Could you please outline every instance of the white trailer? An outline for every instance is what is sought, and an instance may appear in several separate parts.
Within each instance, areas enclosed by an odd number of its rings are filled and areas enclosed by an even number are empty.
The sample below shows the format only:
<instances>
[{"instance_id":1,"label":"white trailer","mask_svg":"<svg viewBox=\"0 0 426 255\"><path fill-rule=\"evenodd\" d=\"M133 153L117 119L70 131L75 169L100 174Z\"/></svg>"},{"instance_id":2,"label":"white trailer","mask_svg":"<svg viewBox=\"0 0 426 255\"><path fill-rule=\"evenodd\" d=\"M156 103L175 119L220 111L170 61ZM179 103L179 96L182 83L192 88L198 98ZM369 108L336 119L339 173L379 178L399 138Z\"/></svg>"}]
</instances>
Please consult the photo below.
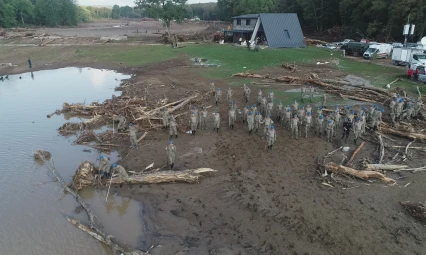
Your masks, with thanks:
<instances>
[{"instance_id":1,"label":"white trailer","mask_svg":"<svg viewBox=\"0 0 426 255\"><path fill-rule=\"evenodd\" d=\"M393 49L392 58L392 63L395 65L403 65L414 64L424 62L424 61L418 59L423 59L424 51L423 49L411 48L395 48Z\"/></svg>"},{"instance_id":2,"label":"white trailer","mask_svg":"<svg viewBox=\"0 0 426 255\"><path fill-rule=\"evenodd\" d=\"M364 52L363 57L366 59L372 59L374 56L379 59L380 58L386 58L390 56L392 51L392 45L388 44L379 44L375 43L377 44L370 44L368 49Z\"/></svg>"}]
</instances>

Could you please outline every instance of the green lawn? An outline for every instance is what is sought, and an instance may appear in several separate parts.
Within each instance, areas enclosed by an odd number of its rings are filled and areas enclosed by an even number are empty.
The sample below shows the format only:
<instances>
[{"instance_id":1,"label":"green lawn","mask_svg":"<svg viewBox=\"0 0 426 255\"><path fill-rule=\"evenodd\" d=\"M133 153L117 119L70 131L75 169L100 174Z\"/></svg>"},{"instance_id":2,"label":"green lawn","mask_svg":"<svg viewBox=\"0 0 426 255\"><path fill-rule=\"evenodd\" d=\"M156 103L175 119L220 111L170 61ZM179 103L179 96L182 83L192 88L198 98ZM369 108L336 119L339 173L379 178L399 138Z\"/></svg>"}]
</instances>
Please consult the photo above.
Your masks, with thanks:
<instances>
[{"instance_id":1,"label":"green lawn","mask_svg":"<svg viewBox=\"0 0 426 255\"><path fill-rule=\"evenodd\" d=\"M403 78L393 85L405 88L408 94L416 95L415 85L420 85L401 77L403 77L404 70L399 68L376 65L372 62L368 63L356 61L341 56L340 52L335 52L331 56L330 51L314 47L309 47L301 49L267 49L257 52L249 51L245 48L228 45L210 44L188 44L184 48L174 49L167 45L126 46L110 44L99 47L83 47L78 49L75 53L76 60L86 61L107 62L119 63L129 66L138 66L146 64L159 62L179 57L184 57L189 58L193 57L206 58L212 63L221 65L216 68L212 68L200 69L200 74L209 78L224 79L231 82L230 76L234 73L248 71L255 72L261 69L272 66L278 66L284 62L307 63L315 64L315 62L329 60L334 57L340 60L337 66L333 64L338 70L365 78L371 81L372 85L383 88L389 83L398 78Z\"/></svg>"}]
</instances>

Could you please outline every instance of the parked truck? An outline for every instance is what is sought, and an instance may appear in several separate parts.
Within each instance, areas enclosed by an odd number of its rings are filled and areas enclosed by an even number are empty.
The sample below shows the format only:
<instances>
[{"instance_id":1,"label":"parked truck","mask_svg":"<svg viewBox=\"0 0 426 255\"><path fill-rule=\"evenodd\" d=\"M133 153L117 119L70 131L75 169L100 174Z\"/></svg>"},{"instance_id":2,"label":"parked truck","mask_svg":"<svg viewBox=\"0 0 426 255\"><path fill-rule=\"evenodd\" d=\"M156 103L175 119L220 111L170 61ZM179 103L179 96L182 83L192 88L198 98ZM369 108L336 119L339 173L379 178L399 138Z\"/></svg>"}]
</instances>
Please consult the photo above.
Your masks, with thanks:
<instances>
[{"instance_id":1,"label":"parked truck","mask_svg":"<svg viewBox=\"0 0 426 255\"><path fill-rule=\"evenodd\" d=\"M378 58L376 59L382 58L386 58L391 55L392 49L392 45L388 44L381 43L379 44L370 44L368 49L364 52L363 56L365 59L369 59Z\"/></svg>"},{"instance_id":2,"label":"parked truck","mask_svg":"<svg viewBox=\"0 0 426 255\"><path fill-rule=\"evenodd\" d=\"M392 63L395 65L401 65L405 66L409 64L416 65L425 65L426 63L426 59L425 50L417 48L395 48L394 50L393 48L392 59Z\"/></svg>"},{"instance_id":3,"label":"parked truck","mask_svg":"<svg viewBox=\"0 0 426 255\"><path fill-rule=\"evenodd\" d=\"M346 55L351 55L356 57L361 56L363 55L366 50L367 50L369 45L367 43L359 42L349 42L349 43L343 46L342 49L344 49Z\"/></svg>"}]
</instances>

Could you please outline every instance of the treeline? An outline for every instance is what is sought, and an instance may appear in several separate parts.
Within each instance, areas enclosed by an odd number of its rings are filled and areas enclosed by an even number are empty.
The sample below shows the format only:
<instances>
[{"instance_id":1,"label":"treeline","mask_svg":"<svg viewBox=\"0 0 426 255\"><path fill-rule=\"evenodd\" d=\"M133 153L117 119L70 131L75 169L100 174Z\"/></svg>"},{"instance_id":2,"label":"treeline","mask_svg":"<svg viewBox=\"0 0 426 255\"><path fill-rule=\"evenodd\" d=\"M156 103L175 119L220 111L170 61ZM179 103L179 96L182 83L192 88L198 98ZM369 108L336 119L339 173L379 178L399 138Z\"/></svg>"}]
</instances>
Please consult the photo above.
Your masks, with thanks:
<instances>
[{"instance_id":1,"label":"treeline","mask_svg":"<svg viewBox=\"0 0 426 255\"><path fill-rule=\"evenodd\" d=\"M217 4L218 8L219 18L223 20L231 20L232 16L250 13L275 12L286 12L297 13L303 28L306 30L319 32L327 30L334 27L342 27L344 34L351 35L356 34L360 37L364 37L373 39L390 41L395 40L401 40L403 26L407 21L408 16L410 16L410 23L415 24L416 28L415 35L413 40L418 40L426 35L426 0L218 0Z\"/></svg>"},{"instance_id":2,"label":"treeline","mask_svg":"<svg viewBox=\"0 0 426 255\"><path fill-rule=\"evenodd\" d=\"M192 4L187 6L186 9L187 13L187 18L193 18L197 17L201 20L219 20L220 18L218 8L216 3L200 3L198 4Z\"/></svg>"},{"instance_id":3,"label":"treeline","mask_svg":"<svg viewBox=\"0 0 426 255\"><path fill-rule=\"evenodd\" d=\"M142 9L136 9L129 6L122 6L114 5L112 9L112 17L113 19L128 18L140 18L144 17Z\"/></svg>"},{"instance_id":4,"label":"treeline","mask_svg":"<svg viewBox=\"0 0 426 255\"><path fill-rule=\"evenodd\" d=\"M78 21L78 9L74 0L0 0L0 27L8 27L19 24L23 25L30 24L51 26L62 25L75 25Z\"/></svg>"}]
</instances>

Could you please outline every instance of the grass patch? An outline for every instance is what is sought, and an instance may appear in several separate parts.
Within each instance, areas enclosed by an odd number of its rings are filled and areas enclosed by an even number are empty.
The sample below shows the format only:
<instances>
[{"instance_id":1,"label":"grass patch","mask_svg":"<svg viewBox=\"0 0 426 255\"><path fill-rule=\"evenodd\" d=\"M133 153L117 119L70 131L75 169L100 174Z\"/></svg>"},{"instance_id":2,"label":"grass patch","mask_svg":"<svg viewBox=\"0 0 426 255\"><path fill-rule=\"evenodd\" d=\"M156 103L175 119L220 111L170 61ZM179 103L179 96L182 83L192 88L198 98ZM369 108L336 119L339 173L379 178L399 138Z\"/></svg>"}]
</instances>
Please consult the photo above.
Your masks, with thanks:
<instances>
[{"instance_id":1,"label":"grass patch","mask_svg":"<svg viewBox=\"0 0 426 255\"><path fill-rule=\"evenodd\" d=\"M385 88L387 84L388 84L394 81L398 78L401 79L393 84L392 83L392 87L401 87L405 89L408 94L413 96L417 93L416 86L420 86L422 85L415 82L409 80L404 77L405 72L403 69L391 66L384 66L378 65L373 62L368 63L356 61L351 59L347 59L339 56L340 62L338 68L341 71L359 76L371 81L373 86L378 87Z\"/></svg>"},{"instance_id":2,"label":"grass patch","mask_svg":"<svg viewBox=\"0 0 426 255\"><path fill-rule=\"evenodd\" d=\"M236 47L229 45L222 45L215 44L211 45L192 45L178 50L178 51L187 55L204 58L220 63L221 66L217 68L211 68L207 74L210 78L219 78L230 77L233 73L258 70L267 67L275 67L285 62L306 63L313 60L326 58L330 56L329 52L314 47L310 47L302 49L269 49L258 51L260 52L249 51L245 48L241 47Z\"/></svg>"}]
</instances>

